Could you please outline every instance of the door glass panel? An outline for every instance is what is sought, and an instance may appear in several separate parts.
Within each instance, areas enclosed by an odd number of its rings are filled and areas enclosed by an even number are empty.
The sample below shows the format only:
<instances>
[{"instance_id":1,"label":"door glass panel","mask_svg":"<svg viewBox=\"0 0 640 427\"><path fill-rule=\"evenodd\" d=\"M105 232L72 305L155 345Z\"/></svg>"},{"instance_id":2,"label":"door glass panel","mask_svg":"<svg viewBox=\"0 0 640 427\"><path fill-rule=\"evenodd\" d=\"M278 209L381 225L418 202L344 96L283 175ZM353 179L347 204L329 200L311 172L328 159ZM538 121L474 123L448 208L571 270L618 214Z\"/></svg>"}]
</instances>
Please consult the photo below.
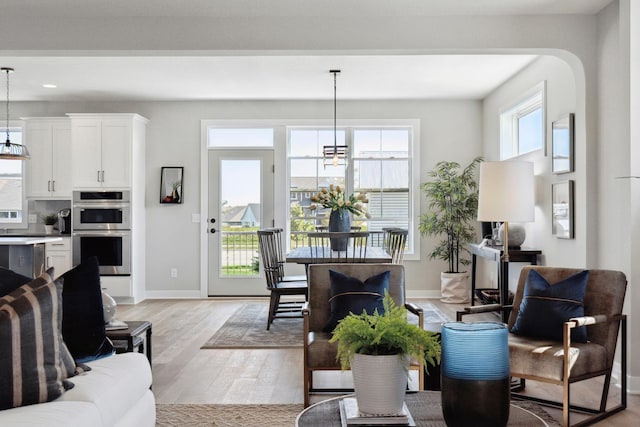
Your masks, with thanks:
<instances>
[{"instance_id":1,"label":"door glass panel","mask_svg":"<svg viewBox=\"0 0 640 427\"><path fill-rule=\"evenodd\" d=\"M222 222L220 244L220 277L249 276L259 276L258 245L256 232L261 226L261 161L257 159L250 160L222 160L220 166L220 201Z\"/></svg>"}]
</instances>

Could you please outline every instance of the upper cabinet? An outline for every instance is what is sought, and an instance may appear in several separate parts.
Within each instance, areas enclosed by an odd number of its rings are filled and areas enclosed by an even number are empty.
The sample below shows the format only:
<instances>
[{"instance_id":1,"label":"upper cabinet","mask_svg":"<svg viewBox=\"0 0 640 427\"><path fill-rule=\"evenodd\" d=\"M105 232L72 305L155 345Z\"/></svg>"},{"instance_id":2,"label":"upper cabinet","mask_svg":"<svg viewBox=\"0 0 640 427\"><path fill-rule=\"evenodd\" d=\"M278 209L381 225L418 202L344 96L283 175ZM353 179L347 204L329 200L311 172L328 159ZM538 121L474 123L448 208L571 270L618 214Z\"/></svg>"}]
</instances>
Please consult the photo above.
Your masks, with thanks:
<instances>
[{"instance_id":1,"label":"upper cabinet","mask_svg":"<svg viewBox=\"0 0 640 427\"><path fill-rule=\"evenodd\" d=\"M139 139L144 137L144 131L140 132L137 128L145 126L147 120L136 114L68 114L71 118L73 166L72 171L73 187L78 189L89 188L127 188L132 186L132 168L134 153L138 145L145 145Z\"/></svg>"},{"instance_id":2,"label":"upper cabinet","mask_svg":"<svg viewBox=\"0 0 640 427\"><path fill-rule=\"evenodd\" d=\"M71 178L72 172L71 123L70 118L28 118L26 122L26 143L30 151L31 157L29 162L25 162L26 166L26 195L30 198L70 198L72 187Z\"/></svg>"}]
</instances>

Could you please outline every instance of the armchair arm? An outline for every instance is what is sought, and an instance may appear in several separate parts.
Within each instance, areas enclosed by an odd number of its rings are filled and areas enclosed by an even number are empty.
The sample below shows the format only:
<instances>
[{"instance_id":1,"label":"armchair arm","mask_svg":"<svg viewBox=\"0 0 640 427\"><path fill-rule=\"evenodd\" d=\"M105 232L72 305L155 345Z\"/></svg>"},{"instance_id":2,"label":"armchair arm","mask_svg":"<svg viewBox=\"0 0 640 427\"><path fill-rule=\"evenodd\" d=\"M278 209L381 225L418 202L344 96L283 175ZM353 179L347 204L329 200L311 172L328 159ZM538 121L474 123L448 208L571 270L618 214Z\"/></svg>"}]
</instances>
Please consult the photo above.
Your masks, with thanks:
<instances>
[{"instance_id":1,"label":"armchair arm","mask_svg":"<svg viewBox=\"0 0 640 427\"><path fill-rule=\"evenodd\" d=\"M616 319L608 319L606 315L595 315L593 316L587 316L572 318L569 319L569 322L573 322L575 327L583 326L592 325L605 322L612 320L618 320Z\"/></svg>"},{"instance_id":2,"label":"armchair arm","mask_svg":"<svg viewBox=\"0 0 640 427\"><path fill-rule=\"evenodd\" d=\"M418 317L418 324L422 329L424 326L424 312L422 308L413 303L405 302L405 303L404 307L410 312Z\"/></svg>"},{"instance_id":3,"label":"armchair arm","mask_svg":"<svg viewBox=\"0 0 640 427\"><path fill-rule=\"evenodd\" d=\"M500 304L486 304L488 305L472 306L464 307L463 311L456 311L456 321L462 321L462 317L466 315L484 313L488 312L503 311L511 310L513 307L512 305L508 305L504 306Z\"/></svg>"}]
</instances>

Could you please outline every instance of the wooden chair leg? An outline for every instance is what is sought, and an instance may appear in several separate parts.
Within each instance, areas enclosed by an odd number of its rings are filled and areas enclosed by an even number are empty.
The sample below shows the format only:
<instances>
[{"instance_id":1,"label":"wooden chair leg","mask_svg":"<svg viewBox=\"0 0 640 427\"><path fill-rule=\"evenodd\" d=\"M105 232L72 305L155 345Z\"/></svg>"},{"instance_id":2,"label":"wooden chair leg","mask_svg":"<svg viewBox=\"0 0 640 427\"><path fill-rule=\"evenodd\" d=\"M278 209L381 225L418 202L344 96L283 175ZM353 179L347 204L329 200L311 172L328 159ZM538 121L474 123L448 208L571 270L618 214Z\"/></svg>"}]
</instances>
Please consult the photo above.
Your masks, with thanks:
<instances>
[{"instance_id":1,"label":"wooden chair leg","mask_svg":"<svg viewBox=\"0 0 640 427\"><path fill-rule=\"evenodd\" d=\"M278 293L272 291L270 297L270 302L268 318L267 330L269 330L272 322L275 316L279 302L279 294L276 294Z\"/></svg>"}]
</instances>

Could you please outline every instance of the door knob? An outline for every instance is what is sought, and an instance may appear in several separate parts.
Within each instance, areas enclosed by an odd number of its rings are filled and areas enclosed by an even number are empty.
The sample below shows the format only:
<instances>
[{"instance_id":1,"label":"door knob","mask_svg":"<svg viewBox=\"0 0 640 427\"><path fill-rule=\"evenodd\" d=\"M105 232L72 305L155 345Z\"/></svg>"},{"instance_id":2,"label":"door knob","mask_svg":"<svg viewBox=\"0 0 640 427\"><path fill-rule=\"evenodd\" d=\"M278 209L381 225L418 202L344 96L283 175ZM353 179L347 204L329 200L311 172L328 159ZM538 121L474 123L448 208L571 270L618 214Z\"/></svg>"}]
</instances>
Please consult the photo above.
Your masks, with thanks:
<instances>
[{"instance_id":1,"label":"door knob","mask_svg":"<svg viewBox=\"0 0 640 427\"><path fill-rule=\"evenodd\" d=\"M210 233L214 234L214 232L215 234L217 230L215 228L211 228L210 231Z\"/></svg>"}]
</instances>

